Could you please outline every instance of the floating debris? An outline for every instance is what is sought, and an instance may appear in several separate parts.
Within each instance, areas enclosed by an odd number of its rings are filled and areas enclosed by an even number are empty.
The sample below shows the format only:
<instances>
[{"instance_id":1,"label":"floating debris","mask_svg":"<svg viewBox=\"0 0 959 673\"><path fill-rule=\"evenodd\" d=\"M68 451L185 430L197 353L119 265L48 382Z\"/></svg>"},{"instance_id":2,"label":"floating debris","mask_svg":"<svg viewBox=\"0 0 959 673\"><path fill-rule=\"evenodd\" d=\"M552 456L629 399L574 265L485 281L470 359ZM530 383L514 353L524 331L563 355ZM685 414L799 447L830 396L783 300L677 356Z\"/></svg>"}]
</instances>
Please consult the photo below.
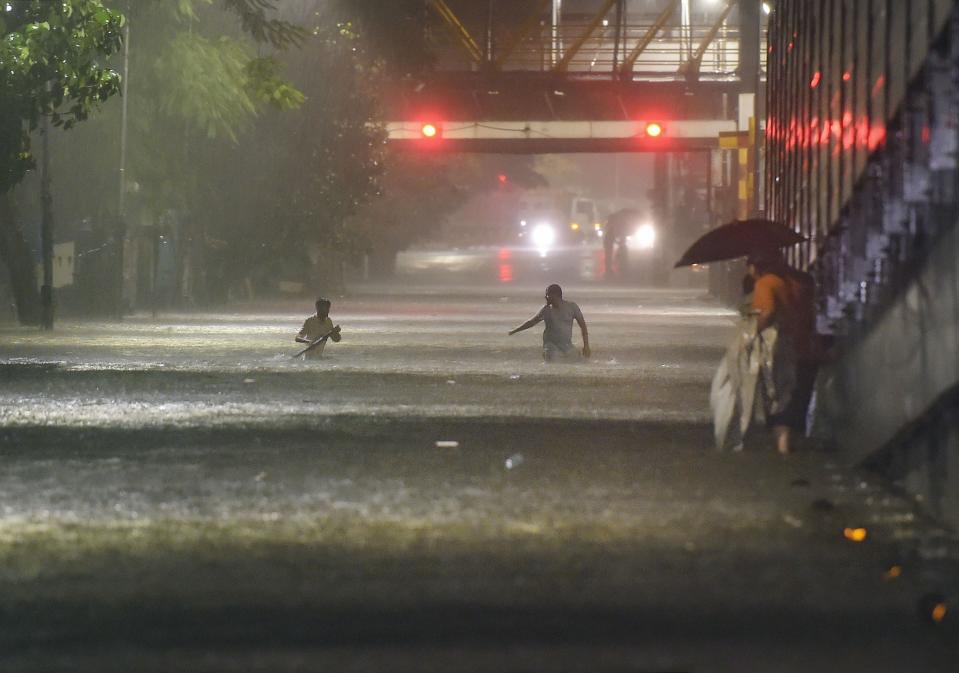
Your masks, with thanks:
<instances>
[{"instance_id":1,"label":"floating debris","mask_svg":"<svg viewBox=\"0 0 959 673\"><path fill-rule=\"evenodd\" d=\"M867 529L860 527L845 527L843 533L844 537L849 540L855 542L862 542L866 540L868 536L868 532Z\"/></svg>"},{"instance_id":2,"label":"floating debris","mask_svg":"<svg viewBox=\"0 0 959 673\"><path fill-rule=\"evenodd\" d=\"M510 470L517 468L525 461L524 457L521 453L517 453L512 455L505 460L505 469Z\"/></svg>"},{"instance_id":3,"label":"floating debris","mask_svg":"<svg viewBox=\"0 0 959 673\"><path fill-rule=\"evenodd\" d=\"M936 593L928 593L919 598L918 604L920 618L927 623L934 624L939 624L943 622L948 613L948 606L945 598L942 594Z\"/></svg>"},{"instance_id":4,"label":"floating debris","mask_svg":"<svg viewBox=\"0 0 959 673\"><path fill-rule=\"evenodd\" d=\"M438 448L459 448L459 442L454 440L440 440L435 442L435 446Z\"/></svg>"},{"instance_id":5,"label":"floating debris","mask_svg":"<svg viewBox=\"0 0 959 673\"><path fill-rule=\"evenodd\" d=\"M790 514L784 514L783 517L784 522L794 528L802 528L803 524L802 520Z\"/></svg>"}]
</instances>

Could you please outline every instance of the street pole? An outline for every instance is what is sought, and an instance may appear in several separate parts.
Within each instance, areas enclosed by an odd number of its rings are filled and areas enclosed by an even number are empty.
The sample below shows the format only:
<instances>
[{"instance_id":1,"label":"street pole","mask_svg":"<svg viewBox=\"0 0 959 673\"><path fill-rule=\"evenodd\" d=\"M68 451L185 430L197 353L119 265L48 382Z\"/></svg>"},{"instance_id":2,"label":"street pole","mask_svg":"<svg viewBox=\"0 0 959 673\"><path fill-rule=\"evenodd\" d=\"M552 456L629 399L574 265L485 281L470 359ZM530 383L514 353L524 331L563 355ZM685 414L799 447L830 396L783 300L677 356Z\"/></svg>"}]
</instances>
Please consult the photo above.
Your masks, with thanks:
<instances>
[{"instance_id":1,"label":"street pole","mask_svg":"<svg viewBox=\"0 0 959 673\"><path fill-rule=\"evenodd\" d=\"M49 117L44 115L42 127L42 149L43 155L41 165L41 206L42 210L41 231L41 249L43 273L43 281L41 289L41 317L40 326L42 330L48 331L54 328L53 285L53 224L50 167L50 126Z\"/></svg>"},{"instance_id":2,"label":"street pole","mask_svg":"<svg viewBox=\"0 0 959 673\"><path fill-rule=\"evenodd\" d=\"M124 26L124 44L120 148L118 211L117 223L115 235L117 269L116 274L115 316L118 320L123 318L124 282L124 249L126 233L126 214L125 205L128 120L129 65L130 43L130 25L128 19Z\"/></svg>"},{"instance_id":3,"label":"street pole","mask_svg":"<svg viewBox=\"0 0 959 673\"><path fill-rule=\"evenodd\" d=\"M552 50L552 57L550 65L555 66L562 57L562 40L561 33L562 11L562 0L553 0L552 5Z\"/></svg>"}]
</instances>

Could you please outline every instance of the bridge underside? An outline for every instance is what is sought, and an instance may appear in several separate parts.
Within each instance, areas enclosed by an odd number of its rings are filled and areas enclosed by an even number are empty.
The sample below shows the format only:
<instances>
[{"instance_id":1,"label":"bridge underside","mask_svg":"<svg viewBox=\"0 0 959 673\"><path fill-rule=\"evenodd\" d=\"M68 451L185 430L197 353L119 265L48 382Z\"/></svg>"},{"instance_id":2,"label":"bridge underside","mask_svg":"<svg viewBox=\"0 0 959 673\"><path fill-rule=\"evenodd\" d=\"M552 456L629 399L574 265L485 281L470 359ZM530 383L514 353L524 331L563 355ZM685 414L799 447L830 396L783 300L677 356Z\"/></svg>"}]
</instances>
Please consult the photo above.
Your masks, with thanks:
<instances>
[{"instance_id":1,"label":"bridge underside","mask_svg":"<svg viewBox=\"0 0 959 673\"><path fill-rule=\"evenodd\" d=\"M533 153L706 151L719 148L719 135L735 133L737 124L729 120L689 120L667 121L657 118L633 121L544 121L436 122L436 136L426 139L422 137L421 123L400 121L387 123L388 138L393 146L453 152ZM655 137L648 134L647 125L654 122L658 133Z\"/></svg>"},{"instance_id":2,"label":"bridge underside","mask_svg":"<svg viewBox=\"0 0 959 673\"><path fill-rule=\"evenodd\" d=\"M390 118L412 120L477 121L491 122L525 119L575 121L609 121L647 119L673 120L734 118L736 97L743 87L738 81L685 83L676 81L647 81L625 82L593 80L541 73L500 73L492 75L472 72L455 73L446 72L435 74L426 80L399 87L388 94L386 105Z\"/></svg>"}]
</instances>

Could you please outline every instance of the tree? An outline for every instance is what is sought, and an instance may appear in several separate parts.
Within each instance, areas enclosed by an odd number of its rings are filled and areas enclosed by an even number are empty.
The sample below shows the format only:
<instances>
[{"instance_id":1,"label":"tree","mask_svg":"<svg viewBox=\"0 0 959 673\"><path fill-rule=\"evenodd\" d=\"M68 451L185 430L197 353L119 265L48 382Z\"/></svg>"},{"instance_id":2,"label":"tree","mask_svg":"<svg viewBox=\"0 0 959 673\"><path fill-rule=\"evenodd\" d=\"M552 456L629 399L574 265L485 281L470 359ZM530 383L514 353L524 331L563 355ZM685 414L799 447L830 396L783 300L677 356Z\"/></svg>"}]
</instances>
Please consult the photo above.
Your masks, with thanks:
<instances>
[{"instance_id":1,"label":"tree","mask_svg":"<svg viewBox=\"0 0 959 673\"><path fill-rule=\"evenodd\" d=\"M382 76L382 62L369 54L349 18L324 7L325 3L307 4L300 18L305 21L309 36L298 49L285 53L288 70L304 91L306 100L301 110L289 115L271 115L257 127L261 163L269 167L270 175L258 183L258 192L269 196L240 216L241 235L231 231L222 232L237 276L289 274L292 267L305 269L298 279L336 292L342 285L342 262L357 258L364 250L362 236L349 222L358 209L379 194L379 177L383 169L386 136L379 123L378 92Z\"/></svg>"},{"instance_id":2,"label":"tree","mask_svg":"<svg viewBox=\"0 0 959 673\"><path fill-rule=\"evenodd\" d=\"M43 117L48 116L54 125L68 129L87 118L92 108L119 92L119 75L104 64L104 59L120 48L123 16L104 7L100 0L64 0L56 3L39 0L6 0L0 7L0 138L0 256L8 267L20 322L34 325L39 321L37 292L31 254L10 199L10 192L35 165L31 147L31 133L37 129Z\"/></svg>"}]
</instances>

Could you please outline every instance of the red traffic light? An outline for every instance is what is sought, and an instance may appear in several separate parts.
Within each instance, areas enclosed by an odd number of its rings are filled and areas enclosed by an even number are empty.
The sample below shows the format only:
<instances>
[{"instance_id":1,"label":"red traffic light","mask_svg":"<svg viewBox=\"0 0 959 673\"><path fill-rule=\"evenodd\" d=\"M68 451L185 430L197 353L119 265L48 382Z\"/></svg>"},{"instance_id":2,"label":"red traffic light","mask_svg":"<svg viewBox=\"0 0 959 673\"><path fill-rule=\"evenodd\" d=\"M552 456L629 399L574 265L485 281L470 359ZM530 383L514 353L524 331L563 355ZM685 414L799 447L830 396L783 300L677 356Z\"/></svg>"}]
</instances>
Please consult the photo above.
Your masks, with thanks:
<instances>
[{"instance_id":1,"label":"red traffic light","mask_svg":"<svg viewBox=\"0 0 959 673\"><path fill-rule=\"evenodd\" d=\"M439 129L435 124L431 123L424 123L421 127L421 133L424 138L431 139L437 137L439 134Z\"/></svg>"},{"instance_id":2,"label":"red traffic light","mask_svg":"<svg viewBox=\"0 0 959 673\"><path fill-rule=\"evenodd\" d=\"M655 122L648 122L645 127L645 133L647 137L656 138L660 137L663 133L664 129L661 123Z\"/></svg>"}]
</instances>

